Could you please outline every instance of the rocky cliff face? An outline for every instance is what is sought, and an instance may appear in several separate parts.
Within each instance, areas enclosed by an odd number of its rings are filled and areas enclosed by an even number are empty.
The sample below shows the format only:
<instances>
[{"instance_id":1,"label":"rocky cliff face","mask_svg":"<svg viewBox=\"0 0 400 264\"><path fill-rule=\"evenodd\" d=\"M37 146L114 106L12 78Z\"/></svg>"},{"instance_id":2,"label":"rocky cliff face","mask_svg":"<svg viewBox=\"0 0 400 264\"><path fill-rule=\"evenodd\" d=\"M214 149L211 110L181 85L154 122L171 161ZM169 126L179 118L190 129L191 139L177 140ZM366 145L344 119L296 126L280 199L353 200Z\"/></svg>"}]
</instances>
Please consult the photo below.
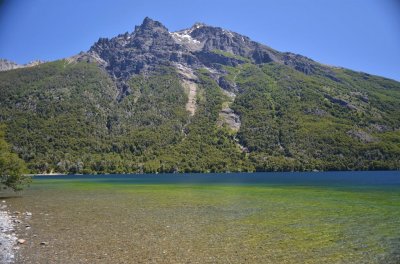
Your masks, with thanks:
<instances>
[{"instance_id":1,"label":"rocky cliff face","mask_svg":"<svg viewBox=\"0 0 400 264\"><path fill-rule=\"evenodd\" d=\"M303 56L290 53L281 53L271 48L253 41L247 37L228 30L199 23L194 24L191 28L170 33L167 28L159 22L146 17L140 26L136 26L133 32L122 34L110 39L100 38L88 51L73 57L74 60L95 62L105 69L116 83L120 91L120 98L132 92L126 81L135 74L146 74L152 71L158 66L163 65L188 67L194 70L205 67L214 72L216 80L224 73L220 65L236 66L248 62L258 64L270 62L275 62L287 65L306 74L313 74L317 68L329 73L329 69Z\"/></svg>"},{"instance_id":2,"label":"rocky cliff face","mask_svg":"<svg viewBox=\"0 0 400 264\"><path fill-rule=\"evenodd\" d=\"M30 62L26 64L21 65L11 61L4 59L0 59L0 71L6 71L14 69L22 68L27 67L32 67L45 62L43 61L38 60Z\"/></svg>"},{"instance_id":3,"label":"rocky cliff face","mask_svg":"<svg viewBox=\"0 0 400 264\"><path fill-rule=\"evenodd\" d=\"M4 59L0 59L0 71L5 71L14 69L18 68L22 67L21 66L11 61Z\"/></svg>"}]
</instances>

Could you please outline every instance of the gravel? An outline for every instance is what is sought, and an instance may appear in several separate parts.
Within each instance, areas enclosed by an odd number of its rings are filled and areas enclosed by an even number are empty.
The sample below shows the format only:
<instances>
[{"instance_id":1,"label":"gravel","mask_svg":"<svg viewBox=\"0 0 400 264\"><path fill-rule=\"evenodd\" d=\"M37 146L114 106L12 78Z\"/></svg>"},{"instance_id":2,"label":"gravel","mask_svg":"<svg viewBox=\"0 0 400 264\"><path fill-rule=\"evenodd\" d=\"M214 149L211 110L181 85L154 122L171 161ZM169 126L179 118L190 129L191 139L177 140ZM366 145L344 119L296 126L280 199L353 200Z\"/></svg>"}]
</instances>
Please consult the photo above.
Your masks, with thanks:
<instances>
[{"instance_id":1,"label":"gravel","mask_svg":"<svg viewBox=\"0 0 400 264\"><path fill-rule=\"evenodd\" d=\"M0 204L0 263L6 264L14 262L15 254L15 249L17 238L15 232L15 228L13 219L10 214L7 210L7 206L4 200Z\"/></svg>"}]
</instances>

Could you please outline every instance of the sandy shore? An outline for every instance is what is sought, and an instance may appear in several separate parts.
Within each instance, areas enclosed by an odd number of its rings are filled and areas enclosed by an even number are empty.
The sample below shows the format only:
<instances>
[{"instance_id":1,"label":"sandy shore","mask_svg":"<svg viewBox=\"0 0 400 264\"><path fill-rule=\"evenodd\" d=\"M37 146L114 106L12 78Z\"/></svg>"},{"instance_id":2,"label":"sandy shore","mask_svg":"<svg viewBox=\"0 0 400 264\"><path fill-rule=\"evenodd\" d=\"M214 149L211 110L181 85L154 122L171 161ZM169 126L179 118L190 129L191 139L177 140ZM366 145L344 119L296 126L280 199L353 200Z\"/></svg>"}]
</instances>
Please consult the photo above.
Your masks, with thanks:
<instances>
[{"instance_id":1,"label":"sandy shore","mask_svg":"<svg viewBox=\"0 0 400 264\"><path fill-rule=\"evenodd\" d=\"M63 176L67 174L57 173L43 173L41 174L25 174L25 176ZM78 173L77 175L79 175Z\"/></svg>"},{"instance_id":2,"label":"sandy shore","mask_svg":"<svg viewBox=\"0 0 400 264\"><path fill-rule=\"evenodd\" d=\"M17 237L15 233L15 222L12 216L8 210L8 207L5 200L0 202L0 263L12 263L14 262L16 250L18 250L17 243Z\"/></svg>"}]
</instances>

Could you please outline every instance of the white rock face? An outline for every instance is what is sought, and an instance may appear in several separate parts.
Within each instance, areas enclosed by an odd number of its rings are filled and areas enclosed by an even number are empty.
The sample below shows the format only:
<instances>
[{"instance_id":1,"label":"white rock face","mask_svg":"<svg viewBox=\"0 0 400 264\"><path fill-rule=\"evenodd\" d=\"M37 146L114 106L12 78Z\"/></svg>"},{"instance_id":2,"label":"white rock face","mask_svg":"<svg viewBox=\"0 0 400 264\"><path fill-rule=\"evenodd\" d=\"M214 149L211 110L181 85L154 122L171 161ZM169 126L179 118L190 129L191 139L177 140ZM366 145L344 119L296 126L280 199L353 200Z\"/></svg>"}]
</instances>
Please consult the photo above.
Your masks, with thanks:
<instances>
[{"instance_id":1,"label":"white rock face","mask_svg":"<svg viewBox=\"0 0 400 264\"><path fill-rule=\"evenodd\" d=\"M11 61L6 60L4 59L0 59L0 71L4 71L20 68L23 66L21 65L19 65Z\"/></svg>"},{"instance_id":2,"label":"white rock face","mask_svg":"<svg viewBox=\"0 0 400 264\"><path fill-rule=\"evenodd\" d=\"M200 43L201 42L191 37L188 33L184 31L182 32L172 32L171 34L176 41L179 42L184 42L194 44Z\"/></svg>"},{"instance_id":3,"label":"white rock face","mask_svg":"<svg viewBox=\"0 0 400 264\"><path fill-rule=\"evenodd\" d=\"M222 29L223 33L231 37L232 39L234 36L231 31L230 31L223 29L223 31ZM242 39L244 42L243 38L242 36Z\"/></svg>"},{"instance_id":4,"label":"white rock face","mask_svg":"<svg viewBox=\"0 0 400 264\"><path fill-rule=\"evenodd\" d=\"M198 40L194 38L190 35L195 28L201 27L201 26L196 24L195 26L189 29L174 32L170 32L170 34L175 41L177 43L182 45L186 47L190 50L193 51L197 51L202 49L204 44L202 43Z\"/></svg>"},{"instance_id":5,"label":"white rock face","mask_svg":"<svg viewBox=\"0 0 400 264\"><path fill-rule=\"evenodd\" d=\"M176 64L175 66L177 70L181 77L181 83L187 94L188 98L187 104L185 105L186 109L190 114L192 116L194 115L197 107L196 99L197 93L197 84L196 82L198 78L197 77L194 73L192 69L184 65L180 64Z\"/></svg>"},{"instance_id":6,"label":"white rock face","mask_svg":"<svg viewBox=\"0 0 400 264\"><path fill-rule=\"evenodd\" d=\"M5 59L0 59L0 71L6 71L21 68L31 67L36 66L40 64L44 63L44 61L36 60L37 61L32 61L26 64L21 65Z\"/></svg>"}]
</instances>

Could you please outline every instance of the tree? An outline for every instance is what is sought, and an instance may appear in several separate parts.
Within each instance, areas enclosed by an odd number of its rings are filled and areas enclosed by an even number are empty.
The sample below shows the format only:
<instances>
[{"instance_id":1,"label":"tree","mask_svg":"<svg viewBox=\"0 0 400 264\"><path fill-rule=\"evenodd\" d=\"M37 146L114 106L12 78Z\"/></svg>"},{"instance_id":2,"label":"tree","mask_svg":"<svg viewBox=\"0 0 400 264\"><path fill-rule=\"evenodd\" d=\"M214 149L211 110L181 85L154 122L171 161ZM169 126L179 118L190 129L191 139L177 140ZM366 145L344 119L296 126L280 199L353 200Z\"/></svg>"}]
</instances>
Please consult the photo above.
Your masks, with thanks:
<instances>
[{"instance_id":1,"label":"tree","mask_svg":"<svg viewBox=\"0 0 400 264\"><path fill-rule=\"evenodd\" d=\"M5 140L4 126L0 126L0 186L6 188L10 188L15 191L21 191L26 186L30 184L32 180L31 177L24 175L26 171L26 167L25 162L21 159L14 153L10 152L10 147Z\"/></svg>"}]
</instances>

